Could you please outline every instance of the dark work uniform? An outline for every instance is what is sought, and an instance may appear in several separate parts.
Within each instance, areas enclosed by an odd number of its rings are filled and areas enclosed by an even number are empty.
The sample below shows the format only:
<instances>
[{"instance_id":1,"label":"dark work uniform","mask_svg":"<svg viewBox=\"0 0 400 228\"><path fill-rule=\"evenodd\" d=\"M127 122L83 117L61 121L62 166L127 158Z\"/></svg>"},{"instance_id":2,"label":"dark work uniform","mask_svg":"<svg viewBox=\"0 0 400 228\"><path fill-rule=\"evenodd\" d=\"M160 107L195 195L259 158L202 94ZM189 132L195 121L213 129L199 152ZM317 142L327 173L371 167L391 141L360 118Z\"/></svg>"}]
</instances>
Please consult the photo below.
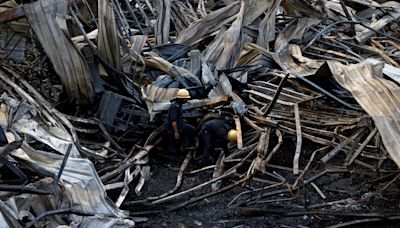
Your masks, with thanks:
<instances>
[{"instance_id":1,"label":"dark work uniform","mask_svg":"<svg viewBox=\"0 0 400 228\"><path fill-rule=\"evenodd\" d=\"M213 154L213 150L216 148L222 148L226 155L229 151L227 145L229 141L228 138L228 132L232 129L234 129L234 124L233 120L223 119L213 119L205 122L202 126L199 135L199 149L202 153L201 157L204 162L204 160L208 161L212 160Z\"/></svg>"},{"instance_id":2,"label":"dark work uniform","mask_svg":"<svg viewBox=\"0 0 400 228\"><path fill-rule=\"evenodd\" d=\"M183 121L182 112L182 104L178 102L173 102L169 110L168 114L167 125L166 129L167 128L169 140L169 153L171 154L175 154L179 153L181 144L183 140L190 138L194 138L196 134L196 130L192 125L188 124ZM177 124L177 128L180 136L180 139L176 140L174 135L174 131L172 127L172 122L174 122L175 120Z\"/></svg>"}]
</instances>

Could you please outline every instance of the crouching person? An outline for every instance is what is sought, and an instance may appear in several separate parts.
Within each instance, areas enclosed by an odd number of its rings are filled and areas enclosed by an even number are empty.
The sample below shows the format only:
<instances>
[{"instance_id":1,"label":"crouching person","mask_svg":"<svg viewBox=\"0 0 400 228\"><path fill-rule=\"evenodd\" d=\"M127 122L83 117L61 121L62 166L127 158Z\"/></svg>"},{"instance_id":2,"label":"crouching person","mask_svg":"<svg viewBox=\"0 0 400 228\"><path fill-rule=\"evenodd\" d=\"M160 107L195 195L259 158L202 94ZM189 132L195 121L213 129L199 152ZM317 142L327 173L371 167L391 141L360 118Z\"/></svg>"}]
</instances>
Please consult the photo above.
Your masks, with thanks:
<instances>
[{"instance_id":1,"label":"crouching person","mask_svg":"<svg viewBox=\"0 0 400 228\"><path fill-rule=\"evenodd\" d=\"M224 153L228 155L229 151L227 145L230 142L236 143L237 139L237 132L235 129L235 125L233 119L229 117L223 117L225 118L214 119L208 120L201 125L200 131L198 135L198 141L199 145L198 150L201 153L200 158L200 163L205 164L210 163L214 161L214 152L215 148L219 148L223 149Z\"/></svg>"}]
</instances>

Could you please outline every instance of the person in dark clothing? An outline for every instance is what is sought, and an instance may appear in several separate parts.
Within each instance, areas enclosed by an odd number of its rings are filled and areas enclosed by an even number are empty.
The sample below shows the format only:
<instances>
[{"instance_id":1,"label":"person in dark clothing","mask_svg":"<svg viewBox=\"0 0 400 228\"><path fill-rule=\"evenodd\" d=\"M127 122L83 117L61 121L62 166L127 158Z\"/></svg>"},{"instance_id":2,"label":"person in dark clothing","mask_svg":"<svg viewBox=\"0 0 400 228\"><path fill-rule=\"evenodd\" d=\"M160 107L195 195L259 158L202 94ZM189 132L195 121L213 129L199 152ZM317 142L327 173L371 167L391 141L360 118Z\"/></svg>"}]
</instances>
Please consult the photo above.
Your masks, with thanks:
<instances>
[{"instance_id":1,"label":"person in dark clothing","mask_svg":"<svg viewBox=\"0 0 400 228\"><path fill-rule=\"evenodd\" d=\"M200 160L201 162L208 163L212 161L214 156L214 149L219 148L223 149L224 153L228 154L229 151L227 146L228 142L236 142L237 138L237 132L235 129L235 125L233 119L227 116L216 119L212 119L205 121L201 127L198 137L199 143L199 148L198 148L201 153Z\"/></svg>"},{"instance_id":2,"label":"person in dark clothing","mask_svg":"<svg viewBox=\"0 0 400 228\"><path fill-rule=\"evenodd\" d=\"M187 102L188 99L190 99L190 93L185 89L179 89L176 98L171 102L173 102L169 110L168 115L167 124L167 128L169 143L169 154L176 155L179 153L182 141L188 138L194 138L196 134L196 129L192 125L188 124L183 121L182 112L182 105Z\"/></svg>"}]
</instances>

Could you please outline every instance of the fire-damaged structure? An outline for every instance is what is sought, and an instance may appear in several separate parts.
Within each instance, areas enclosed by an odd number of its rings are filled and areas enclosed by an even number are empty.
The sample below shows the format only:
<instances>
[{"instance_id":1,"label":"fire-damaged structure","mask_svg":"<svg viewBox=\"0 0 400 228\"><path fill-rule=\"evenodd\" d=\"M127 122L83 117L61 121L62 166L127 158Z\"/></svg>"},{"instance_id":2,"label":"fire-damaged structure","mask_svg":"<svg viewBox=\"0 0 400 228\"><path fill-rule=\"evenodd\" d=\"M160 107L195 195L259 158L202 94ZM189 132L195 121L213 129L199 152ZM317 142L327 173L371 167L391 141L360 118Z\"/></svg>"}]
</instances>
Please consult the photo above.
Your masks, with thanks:
<instances>
[{"instance_id":1,"label":"fire-damaged structure","mask_svg":"<svg viewBox=\"0 0 400 228\"><path fill-rule=\"evenodd\" d=\"M343 227L365 223L388 223L398 219L400 150L400 3L396 1L368 0L97 0L0 0L0 152L0 227L57 227L63 225L74 227L133 227L139 223L151 226L290 226L294 225ZM229 144L229 153L215 149L215 161L205 166L199 164L196 142L188 142L181 156L172 157L167 153L165 121L169 108L179 89L188 89L191 99L182 106L184 119L200 129L202 123L225 112L233 114L238 142Z\"/></svg>"}]
</instances>

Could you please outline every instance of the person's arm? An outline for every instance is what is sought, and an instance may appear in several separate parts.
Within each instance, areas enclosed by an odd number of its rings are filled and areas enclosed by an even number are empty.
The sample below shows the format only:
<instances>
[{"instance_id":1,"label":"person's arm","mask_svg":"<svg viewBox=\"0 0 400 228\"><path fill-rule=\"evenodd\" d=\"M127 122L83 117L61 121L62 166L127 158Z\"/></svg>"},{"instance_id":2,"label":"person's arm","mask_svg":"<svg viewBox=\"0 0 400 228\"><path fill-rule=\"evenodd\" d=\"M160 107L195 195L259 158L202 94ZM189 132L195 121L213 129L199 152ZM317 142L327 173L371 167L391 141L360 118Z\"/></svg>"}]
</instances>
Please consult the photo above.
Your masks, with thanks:
<instances>
[{"instance_id":1,"label":"person's arm","mask_svg":"<svg viewBox=\"0 0 400 228\"><path fill-rule=\"evenodd\" d=\"M180 134L179 134L177 121L179 109L175 103L171 106L170 113L170 118L169 116L171 123L170 121L171 125L170 127L172 128L174 136L174 137L177 141L180 137Z\"/></svg>"},{"instance_id":2,"label":"person's arm","mask_svg":"<svg viewBox=\"0 0 400 228\"><path fill-rule=\"evenodd\" d=\"M173 129L174 133L174 137L177 141L180 137L178 129L177 124L177 123L176 121L172 121L171 125Z\"/></svg>"}]
</instances>

